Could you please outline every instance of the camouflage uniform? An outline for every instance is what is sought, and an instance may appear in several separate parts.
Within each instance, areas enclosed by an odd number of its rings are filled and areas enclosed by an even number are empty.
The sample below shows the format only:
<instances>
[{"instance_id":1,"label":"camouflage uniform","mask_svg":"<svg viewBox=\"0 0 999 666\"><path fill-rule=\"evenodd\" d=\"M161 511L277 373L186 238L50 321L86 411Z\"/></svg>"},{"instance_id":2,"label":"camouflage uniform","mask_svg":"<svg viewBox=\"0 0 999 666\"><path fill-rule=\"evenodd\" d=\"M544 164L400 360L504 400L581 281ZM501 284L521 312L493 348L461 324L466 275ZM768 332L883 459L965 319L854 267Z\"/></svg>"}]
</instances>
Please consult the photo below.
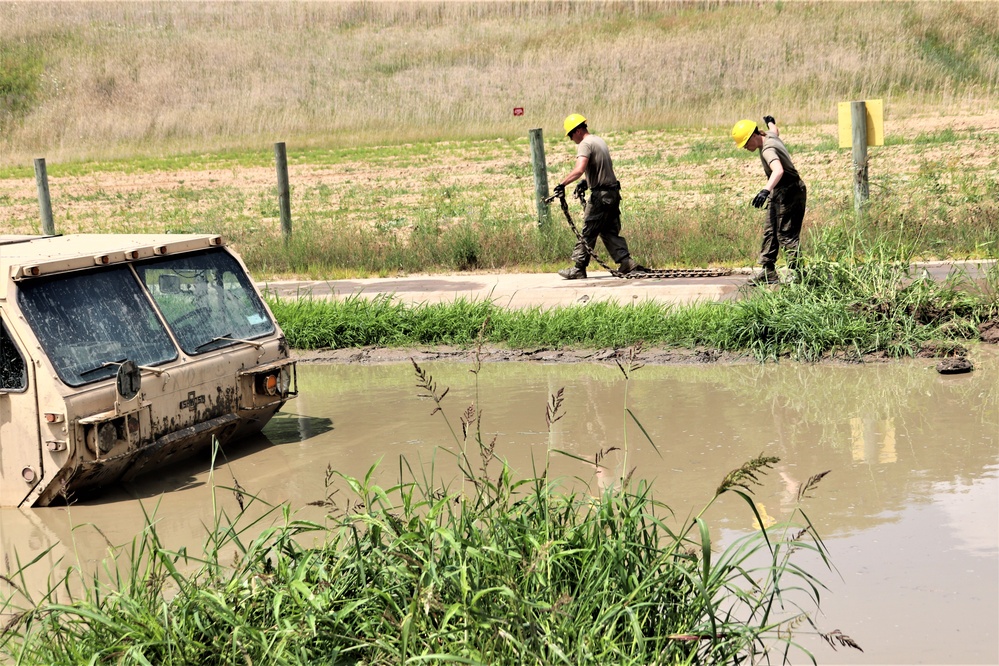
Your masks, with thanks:
<instances>
[{"instance_id":1,"label":"camouflage uniform","mask_svg":"<svg viewBox=\"0 0 999 666\"><path fill-rule=\"evenodd\" d=\"M571 257L577 268L584 271L592 257L587 248L593 249L598 237L602 239L613 261L620 264L630 257L627 242L620 234L621 227L620 216L620 185L615 176L607 144L599 137L589 134L577 146L577 156L584 156L588 158L585 174L591 193L585 210L583 227L581 231L583 242L577 242Z\"/></svg>"},{"instance_id":2,"label":"camouflage uniform","mask_svg":"<svg viewBox=\"0 0 999 666\"><path fill-rule=\"evenodd\" d=\"M788 266L792 270L797 270L799 261L799 239L806 207L807 193L806 186L793 164L786 148L775 132L769 131L764 134L764 141L759 153L767 179L773 173L769 163L778 158L785 172L771 194L769 209L763 232L763 236L759 261L763 266L771 266L776 263L779 249L783 247Z\"/></svg>"}]
</instances>

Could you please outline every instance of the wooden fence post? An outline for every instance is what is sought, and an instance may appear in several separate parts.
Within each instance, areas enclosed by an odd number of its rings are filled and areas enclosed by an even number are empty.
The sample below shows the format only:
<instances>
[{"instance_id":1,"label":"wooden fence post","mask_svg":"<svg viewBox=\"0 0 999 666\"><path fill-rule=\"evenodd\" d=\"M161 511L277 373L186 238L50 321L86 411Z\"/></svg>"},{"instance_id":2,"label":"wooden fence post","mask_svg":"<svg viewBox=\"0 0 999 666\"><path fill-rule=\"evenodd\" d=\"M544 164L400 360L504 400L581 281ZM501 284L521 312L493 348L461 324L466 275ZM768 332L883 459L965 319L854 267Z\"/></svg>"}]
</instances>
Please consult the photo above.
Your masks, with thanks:
<instances>
[{"instance_id":1,"label":"wooden fence post","mask_svg":"<svg viewBox=\"0 0 999 666\"><path fill-rule=\"evenodd\" d=\"M534 179L536 206L539 226L546 226L550 221L550 214L548 206L543 200L549 196L546 162L543 140L542 128L529 129L530 145Z\"/></svg>"},{"instance_id":2,"label":"wooden fence post","mask_svg":"<svg viewBox=\"0 0 999 666\"><path fill-rule=\"evenodd\" d=\"M285 142L274 143L278 190L278 199L282 232L285 243L289 242L292 232L290 202L290 191Z\"/></svg>"},{"instance_id":3,"label":"wooden fence post","mask_svg":"<svg viewBox=\"0 0 999 666\"><path fill-rule=\"evenodd\" d=\"M854 174L854 195L855 211L858 216L862 214L864 208L869 198L868 161L868 154L867 149L868 143L866 101L854 101L850 103L851 115L852 141L852 154Z\"/></svg>"},{"instance_id":4,"label":"wooden fence post","mask_svg":"<svg viewBox=\"0 0 999 666\"><path fill-rule=\"evenodd\" d=\"M40 211L42 233L46 235L55 235L47 173L45 162L45 158L35 158L34 164Z\"/></svg>"}]
</instances>

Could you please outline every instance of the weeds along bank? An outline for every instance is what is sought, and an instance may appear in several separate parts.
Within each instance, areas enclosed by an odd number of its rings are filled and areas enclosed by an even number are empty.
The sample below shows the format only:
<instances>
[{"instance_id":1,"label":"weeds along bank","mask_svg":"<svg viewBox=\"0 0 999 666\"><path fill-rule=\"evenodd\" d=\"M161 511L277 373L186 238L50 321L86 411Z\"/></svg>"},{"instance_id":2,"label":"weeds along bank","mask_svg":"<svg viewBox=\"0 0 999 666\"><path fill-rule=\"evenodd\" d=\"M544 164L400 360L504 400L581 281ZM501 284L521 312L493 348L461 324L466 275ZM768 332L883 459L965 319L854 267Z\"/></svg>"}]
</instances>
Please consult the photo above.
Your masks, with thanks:
<instances>
[{"instance_id":1,"label":"weeds along bank","mask_svg":"<svg viewBox=\"0 0 999 666\"><path fill-rule=\"evenodd\" d=\"M265 295L291 346L303 350L379 347L473 346L480 337L490 344L517 349L537 348L618 349L641 343L659 347L704 348L749 354L761 360L789 357L812 361L830 357L857 360L872 354L898 358L927 352L936 355L964 354L965 346L985 338L992 326L999 327L999 264L995 264L980 282L957 276L943 283L908 273L908 262L882 248L867 250L877 255L868 260L839 262L814 256L806 267L802 281L772 289L752 289L737 301L674 307L649 301L628 306L597 301L574 307L507 309L491 302L459 300L449 303L408 306L388 298L370 300L357 296L338 301L309 298L283 299Z\"/></svg>"},{"instance_id":2,"label":"weeds along bank","mask_svg":"<svg viewBox=\"0 0 999 666\"><path fill-rule=\"evenodd\" d=\"M452 436L437 452L454 458L450 465L400 460L398 483L388 488L373 484L374 468L362 479L327 471L323 523L297 518L289 507L267 505L238 484L214 488L215 516L202 553L173 550L158 538L156 515L104 575L91 578L73 568L36 598L26 588L23 568L8 573L3 582L21 596L3 606L6 622L0 637L0 652L19 663L219 664L236 663L301 664L325 663L618 664L736 663L786 657L814 660L798 642L805 635L818 635L832 648L862 648L820 614L821 576L835 573L825 547L803 507L817 491L826 472L818 472L799 485L789 521L751 532L723 548L716 543L705 514L723 495L742 500L757 525L766 525L752 497L753 489L780 459L761 455L720 476L717 489L705 488L706 505L682 517L654 495L650 484L627 475L593 493L578 484L566 485L548 475L550 457L563 453L552 445L564 412L562 390L550 394L546 407L547 443L534 478L516 479L484 432L481 414L474 405L457 415L446 388L414 362L417 389L437 407L432 416L443 420ZM627 406L627 385L642 363L634 352L619 366L624 376L624 412L639 421ZM602 451L595 454L594 468L600 468Z\"/></svg>"}]
</instances>

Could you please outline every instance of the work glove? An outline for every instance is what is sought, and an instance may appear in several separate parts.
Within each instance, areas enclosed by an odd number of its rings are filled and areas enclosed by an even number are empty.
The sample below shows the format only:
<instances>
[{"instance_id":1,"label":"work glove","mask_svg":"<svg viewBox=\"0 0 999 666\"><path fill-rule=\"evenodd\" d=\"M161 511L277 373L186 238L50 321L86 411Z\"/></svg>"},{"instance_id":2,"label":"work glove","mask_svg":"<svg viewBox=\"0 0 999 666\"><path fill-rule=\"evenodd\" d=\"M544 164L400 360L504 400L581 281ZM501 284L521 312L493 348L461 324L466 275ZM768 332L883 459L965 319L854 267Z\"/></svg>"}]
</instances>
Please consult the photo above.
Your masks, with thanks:
<instances>
[{"instance_id":1,"label":"work glove","mask_svg":"<svg viewBox=\"0 0 999 666\"><path fill-rule=\"evenodd\" d=\"M554 188L553 193L555 197L560 198L565 198L565 185L559 182Z\"/></svg>"},{"instance_id":2,"label":"work glove","mask_svg":"<svg viewBox=\"0 0 999 666\"><path fill-rule=\"evenodd\" d=\"M585 179L582 180L581 179L575 188L573 195L576 197L580 197L584 196L588 188L588 185Z\"/></svg>"},{"instance_id":3,"label":"work glove","mask_svg":"<svg viewBox=\"0 0 999 666\"><path fill-rule=\"evenodd\" d=\"M765 124L769 127L769 124L774 123L772 124L776 125L776 121L772 115L765 115L763 118Z\"/></svg>"},{"instance_id":4,"label":"work glove","mask_svg":"<svg viewBox=\"0 0 999 666\"><path fill-rule=\"evenodd\" d=\"M766 189L762 189L754 198L752 201L752 206L756 208L762 208L766 203L770 196L770 191Z\"/></svg>"}]
</instances>

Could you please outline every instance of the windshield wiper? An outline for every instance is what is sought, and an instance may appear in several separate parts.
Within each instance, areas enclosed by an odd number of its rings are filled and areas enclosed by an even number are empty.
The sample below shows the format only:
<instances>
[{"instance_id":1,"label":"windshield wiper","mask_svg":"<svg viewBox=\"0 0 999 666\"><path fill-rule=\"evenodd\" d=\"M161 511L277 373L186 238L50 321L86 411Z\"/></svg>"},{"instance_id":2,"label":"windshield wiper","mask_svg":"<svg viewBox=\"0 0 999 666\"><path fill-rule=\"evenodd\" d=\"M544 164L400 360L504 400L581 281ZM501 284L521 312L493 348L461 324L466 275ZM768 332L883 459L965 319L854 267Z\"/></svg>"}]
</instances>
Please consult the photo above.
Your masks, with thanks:
<instances>
[{"instance_id":1,"label":"windshield wiper","mask_svg":"<svg viewBox=\"0 0 999 666\"><path fill-rule=\"evenodd\" d=\"M259 350L264 345L250 340L231 337L232 333L226 333L226 334L214 337L208 341L197 346L194 350L196 353L205 347L219 341L228 341L246 344L250 345Z\"/></svg>"},{"instance_id":2,"label":"windshield wiper","mask_svg":"<svg viewBox=\"0 0 999 666\"><path fill-rule=\"evenodd\" d=\"M93 368L77 373L80 378L84 376L98 371L104 369L109 366L119 366L125 362L128 358L124 358L119 360L113 361L108 361L101 364Z\"/></svg>"}]
</instances>

